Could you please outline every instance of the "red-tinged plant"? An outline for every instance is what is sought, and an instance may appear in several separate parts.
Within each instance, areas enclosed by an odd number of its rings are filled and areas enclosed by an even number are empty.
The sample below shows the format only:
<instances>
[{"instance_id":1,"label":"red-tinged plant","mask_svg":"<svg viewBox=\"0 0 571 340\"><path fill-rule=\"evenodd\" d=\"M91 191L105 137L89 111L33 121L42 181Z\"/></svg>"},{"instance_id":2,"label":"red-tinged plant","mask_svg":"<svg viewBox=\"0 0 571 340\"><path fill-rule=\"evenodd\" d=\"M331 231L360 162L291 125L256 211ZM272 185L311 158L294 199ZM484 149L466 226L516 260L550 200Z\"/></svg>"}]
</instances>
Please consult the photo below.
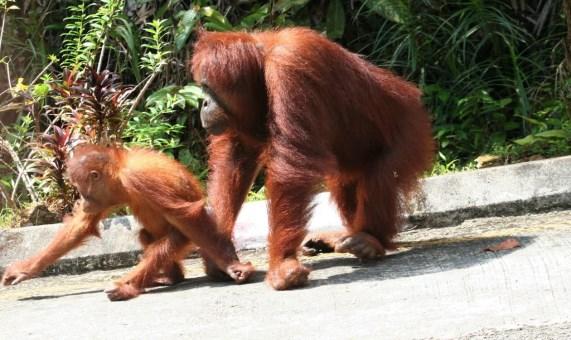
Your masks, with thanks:
<instances>
[{"instance_id":1,"label":"red-tinged plant","mask_svg":"<svg viewBox=\"0 0 571 340\"><path fill-rule=\"evenodd\" d=\"M127 107L126 98L130 92L130 87L122 85L118 80L118 76L106 70L97 73L94 69L88 69L81 74L65 71L61 81L52 84L52 89L55 93L55 103L45 107L45 115L48 119L47 133L42 135L37 145L33 145L33 151L30 156L32 165L30 171L38 175L38 186L47 205L63 213L71 209L71 203L76 195L75 191L65 178L65 162L69 152L76 143L86 142L98 144L111 144L120 143L119 127L123 114Z\"/></svg>"},{"instance_id":2,"label":"red-tinged plant","mask_svg":"<svg viewBox=\"0 0 571 340\"><path fill-rule=\"evenodd\" d=\"M107 70L98 73L95 69L90 68L77 77L73 72L65 72L62 83L52 85L53 90L58 94L57 102L48 109L48 114L54 118L61 117L62 125L72 129L80 138L96 144L107 144L121 141L119 126L124 112L127 108L127 97L131 91L131 87L121 84L117 75Z\"/></svg>"},{"instance_id":3,"label":"red-tinged plant","mask_svg":"<svg viewBox=\"0 0 571 340\"><path fill-rule=\"evenodd\" d=\"M71 210L71 202L75 199L76 194L73 188L67 181L65 177L66 165L66 161L73 134L73 129L69 128L62 128L56 125L52 125L50 132L42 135L38 144L33 147L31 156L32 162L29 171L37 174L38 184L38 189L42 193L42 197L47 206L63 215L66 212Z\"/></svg>"}]
</instances>

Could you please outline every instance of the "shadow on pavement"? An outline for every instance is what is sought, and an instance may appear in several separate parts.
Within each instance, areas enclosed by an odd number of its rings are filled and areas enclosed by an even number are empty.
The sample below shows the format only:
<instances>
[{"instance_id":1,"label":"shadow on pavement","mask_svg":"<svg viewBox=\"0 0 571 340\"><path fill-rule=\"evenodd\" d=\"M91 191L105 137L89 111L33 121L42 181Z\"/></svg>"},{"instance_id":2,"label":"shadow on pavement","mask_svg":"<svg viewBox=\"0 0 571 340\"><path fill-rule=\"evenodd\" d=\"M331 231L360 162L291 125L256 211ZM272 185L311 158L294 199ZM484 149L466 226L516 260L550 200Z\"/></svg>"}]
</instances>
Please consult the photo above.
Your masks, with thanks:
<instances>
[{"instance_id":1,"label":"shadow on pavement","mask_svg":"<svg viewBox=\"0 0 571 340\"><path fill-rule=\"evenodd\" d=\"M166 292L181 291L203 287L208 287L215 288L229 286L233 286L238 285L234 281L230 280L226 281L215 281L205 276L200 276L202 277L188 278L182 282L172 286L165 286L148 289L146 294L156 294ZM245 285L264 281L266 271L258 270L253 274L248 282L242 284L240 285Z\"/></svg>"},{"instance_id":2,"label":"shadow on pavement","mask_svg":"<svg viewBox=\"0 0 571 340\"><path fill-rule=\"evenodd\" d=\"M354 269L351 273L334 274L326 278L310 280L307 288L323 285L337 284L358 281L386 280L435 273L464 268L492 261L517 251L531 244L535 237L529 236L518 236L517 240L522 244L519 248L494 252L483 251L488 247L499 243L510 237L488 237L452 238L423 241L406 242L399 245L403 250L390 254L380 261L362 262L355 258L333 258L321 260L316 259L311 266L314 272L338 266L350 266Z\"/></svg>"},{"instance_id":3,"label":"shadow on pavement","mask_svg":"<svg viewBox=\"0 0 571 340\"><path fill-rule=\"evenodd\" d=\"M91 290L72 293L61 294L55 295L44 295L27 297L18 299L18 301L31 301L38 300L53 299L65 297L83 295L97 293L103 293L103 289L94 289L96 290Z\"/></svg>"},{"instance_id":4,"label":"shadow on pavement","mask_svg":"<svg viewBox=\"0 0 571 340\"><path fill-rule=\"evenodd\" d=\"M483 249L506 240L510 237L495 237L446 238L423 241L404 242L399 244L400 250L387 256L381 260L364 262L352 257L344 257L322 258L318 255L314 257L303 257L301 261L312 269L308 285L299 289L310 289L322 285L344 284L359 281L377 281L395 279L470 267L492 261L517 251L533 243L535 237L529 236L517 236L522 247L495 252L487 252ZM213 281L205 276L186 278L178 285L158 287L148 289L146 294L157 294L191 289L203 287L221 288L230 285L237 285L232 281ZM20 301L49 299L95 293L104 294L101 289L57 295L34 296L19 299ZM263 282L267 271L257 270L247 284L252 283ZM329 269L351 266L352 271L338 274L333 270L333 274L323 278Z\"/></svg>"},{"instance_id":5,"label":"shadow on pavement","mask_svg":"<svg viewBox=\"0 0 571 340\"><path fill-rule=\"evenodd\" d=\"M403 250L389 255L383 259L378 261L363 262L356 258L344 257L320 259L319 256L301 259L305 264L309 266L316 275L311 275L307 286L299 289L310 289L320 285L343 284L358 281L386 280L420 275L464 268L489 262L516 251L533 243L534 236L517 236L518 240L521 244L520 248L495 252L487 252L483 249L501 242L510 237L497 237L450 238L425 241L406 242L399 245ZM236 284L232 281L224 282L213 282L206 277L190 278L175 286L155 288L151 293L158 293L172 291L179 291L203 286L222 287ZM311 278L320 275L320 271L343 266L349 266L353 269L350 273L334 274L326 278ZM253 276L249 283L263 282L266 271L258 270Z\"/></svg>"}]
</instances>

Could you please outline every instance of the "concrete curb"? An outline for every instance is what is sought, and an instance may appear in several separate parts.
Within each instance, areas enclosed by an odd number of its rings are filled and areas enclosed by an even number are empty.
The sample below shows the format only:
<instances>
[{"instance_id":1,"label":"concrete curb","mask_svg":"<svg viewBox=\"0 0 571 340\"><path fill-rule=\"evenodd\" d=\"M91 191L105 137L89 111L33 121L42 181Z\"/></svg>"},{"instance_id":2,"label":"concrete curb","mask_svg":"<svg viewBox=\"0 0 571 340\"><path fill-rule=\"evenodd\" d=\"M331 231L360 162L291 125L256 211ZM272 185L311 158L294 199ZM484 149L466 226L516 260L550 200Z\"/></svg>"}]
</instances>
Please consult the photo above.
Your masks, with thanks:
<instances>
[{"instance_id":1,"label":"concrete curb","mask_svg":"<svg viewBox=\"0 0 571 340\"><path fill-rule=\"evenodd\" d=\"M551 210L571 208L571 156L498 167L428 178L423 181L416 199L412 206L409 222L419 227L428 227L433 228L453 225L466 219L489 216L506 216ZM121 217L106 220L102 223L101 232L102 240L96 239L89 240L85 245L73 251L56 264L46 270L46 274L73 273L130 266L137 262L140 251L136 236L139 226L131 217ZM51 239L61 224L55 224L0 231L0 273L11 262L26 258L45 246ZM245 203L238 217L235 230L235 243L240 250L261 248L265 246L268 230L267 201ZM309 225L309 231L337 230L343 227L335 206L329 199L329 193L322 193L316 196L314 213Z\"/></svg>"}]
</instances>

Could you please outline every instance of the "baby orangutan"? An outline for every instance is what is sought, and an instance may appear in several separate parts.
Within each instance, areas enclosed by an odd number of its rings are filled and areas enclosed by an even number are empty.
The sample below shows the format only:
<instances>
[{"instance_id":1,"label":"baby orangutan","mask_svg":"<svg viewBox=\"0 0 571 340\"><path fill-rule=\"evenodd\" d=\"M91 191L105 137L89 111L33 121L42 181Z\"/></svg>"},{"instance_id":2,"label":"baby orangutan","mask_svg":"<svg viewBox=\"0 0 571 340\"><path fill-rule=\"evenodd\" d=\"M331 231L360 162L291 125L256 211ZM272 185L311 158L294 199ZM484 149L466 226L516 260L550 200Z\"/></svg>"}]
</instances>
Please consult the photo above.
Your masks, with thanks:
<instances>
[{"instance_id":1,"label":"baby orangutan","mask_svg":"<svg viewBox=\"0 0 571 340\"><path fill-rule=\"evenodd\" d=\"M9 265L2 278L3 285L13 285L36 276L48 266L83 242L88 236L99 236L98 224L111 210L120 206L129 206L133 214L142 226L139 237L144 250L143 258L133 271L115 283L115 287L105 291L111 301L132 299L142 293L146 287L178 283L184 279L182 260L192 248L194 244L198 245L205 262L207 274L214 276L227 275L238 283L244 283L255 270L250 263L240 264L231 240L219 233L213 221L205 209L205 204L198 181L178 162L156 152L140 149L130 150L92 145L82 145L77 147L72 158L67 163L70 181L78 190L81 197L76 204L72 215L64 217L64 226L47 247L31 258Z\"/></svg>"}]
</instances>

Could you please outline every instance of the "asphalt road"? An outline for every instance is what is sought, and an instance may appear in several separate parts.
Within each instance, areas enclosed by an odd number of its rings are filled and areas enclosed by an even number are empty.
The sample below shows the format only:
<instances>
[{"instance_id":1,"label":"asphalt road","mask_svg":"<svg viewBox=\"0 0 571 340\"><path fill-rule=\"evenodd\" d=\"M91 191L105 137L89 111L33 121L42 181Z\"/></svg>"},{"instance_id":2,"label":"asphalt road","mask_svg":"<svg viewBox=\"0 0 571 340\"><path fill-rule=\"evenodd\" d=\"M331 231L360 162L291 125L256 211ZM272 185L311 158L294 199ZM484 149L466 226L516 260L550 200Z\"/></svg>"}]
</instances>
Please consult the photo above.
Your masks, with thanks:
<instances>
[{"instance_id":1,"label":"asphalt road","mask_svg":"<svg viewBox=\"0 0 571 340\"><path fill-rule=\"evenodd\" d=\"M307 288L282 292L273 291L262 280L267 267L265 253L261 251L243 254L244 259L252 261L259 271L252 283L240 286L229 283L210 282L204 276L199 262L191 259L187 264L187 280L176 287L158 288L131 301L110 303L102 291L113 280L121 276L126 270L92 272L84 275L38 278L13 287L0 288L0 339L167 339L176 338L209 339L392 339L460 338L467 339L571 339L571 210L538 215L470 220L456 227L436 229L418 229L401 233L401 251L375 263L361 263L350 256L329 254L303 259L313 270ZM520 241L522 247L491 253L482 250L511 237Z\"/></svg>"}]
</instances>

